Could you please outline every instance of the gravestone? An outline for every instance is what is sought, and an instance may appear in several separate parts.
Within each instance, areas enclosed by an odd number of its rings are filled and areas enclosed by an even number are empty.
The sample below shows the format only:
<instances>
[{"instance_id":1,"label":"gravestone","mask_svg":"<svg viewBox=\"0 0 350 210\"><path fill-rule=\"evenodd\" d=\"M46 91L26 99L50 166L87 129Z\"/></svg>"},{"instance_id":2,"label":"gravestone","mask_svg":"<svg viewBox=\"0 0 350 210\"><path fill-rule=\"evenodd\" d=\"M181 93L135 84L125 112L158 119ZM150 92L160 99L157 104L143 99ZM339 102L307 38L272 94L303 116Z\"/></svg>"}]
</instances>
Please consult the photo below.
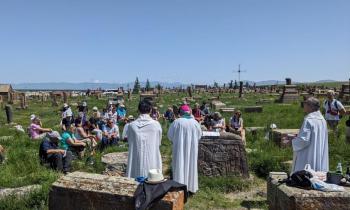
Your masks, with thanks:
<instances>
[{"instance_id":1,"label":"gravestone","mask_svg":"<svg viewBox=\"0 0 350 210\"><path fill-rule=\"evenodd\" d=\"M63 102L68 104L68 94L65 90L63 93Z\"/></svg>"},{"instance_id":2,"label":"gravestone","mask_svg":"<svg viewBox=\"0 0 350 210\"><path fill-rule=\"evenodd\" d=\"M270 131L270 139L274 141L279 147L283 147L282 148L291 146L292 143L291 142L294 137L299 133L299 129L273 129L271 133Z\"/></svg>"},{"instance_id":3,"label":"gravestone","mask_svg":"<svg viewBox=\"0 0 350 210\"><path fill-rule=\"evenodd\" d=\"M291 80L290 78L286 78L286 85L283 86L283 91L279 98L278 102L283 103L290 103L297 102L299 100L299 96L298 92L297 87L296 85L291 85Z\"/></svg>"},{"instance_id":4,"label":"gravestone","mask_svg":"<svg viewBox=\"0 0 350 210\"><path fill-rule=\"evenodd\" d=\"M245 106L247 107L243 107L244 112L249 113L255 112L260 113L263 111L263 107L261 106Z\"/></svg>"},{"instance_id":5,"label":"gravestone","mask_svg":"<svg viewBox=\"0 0 350 210\"><path fill-rule=\"evenodd\" d=\"M239 175L245 178L249 177L248 168L248 164L245 149L241 137L237 135L229 133L221 133L220 136L203 136L199 142L198 161L198 172L205 176L226 176Z\"/></svg>"},{"instance_id":6,"label":"gravestone","mask_svg":"<svg viewBox=\"0 0 350 210\"><path fill-rule=\"evenodd\" d=\"M52 106L56 107L57 105L58 107L57 96L55 94L51 94L52 104Z\"/></svg>"},{"instance_id":7,"label":"gravestone","mask_svg":"<svg viewBox=\"0 0 350 210\"><path fill-rule=\"evenodd\" d=\"M5 108L6 116L8 125L9 124L13 122L13 115L12 106L10 105L6 105Z\"/></svg>"},{"instance_id":8,"label":"gravestone","mask_svg":"<svg viewBox=\"0 0 350 210\"><path fill-rule=\"evenodd\" d=\"M135 209L134 200L133 196L138 184L135 180L124 177L109 176L82 172L74 172L61 177L55 182L52 185L49 195L49 210L74 210L78 209L95 210L116 209L127 210L131 210ZM160 200L155 203L151 210L156 210L160 209L165 210L180 210L184 209L184 191L173 191L168 193Z\"/></svg>"},{"instance_id":9,"label":"gravestone","mask_svg":"<svg viewBox=\"0 0 350 210\"><path fill-rule=\"evenodd\" d=\"M243 93L243 83L244 82L240 81L239 92L239 98L241 98Z\"/></svg>"},{"instance_id":10,"label":"gravestone","mask_svg":"<svg viewBox=\"0 0 350 210\"><path fill-rule=\"evenodd\" d=\"M126 172L128 156L128 152L116 152L112 153L109 153L102 156L101 161L101 162L106 164L106 170L102 173L106 175L119 176L124 176Z\"/></svg>"},{"instance_id":11,"label":"gravestone","mask_svg":"<svg viewBox=\"0 0 350 210\"><path fill-rule=\"evenodd\" d=\"M339 94L339 99L345 104L350 104L350 78L349 80L349 84L344 84L342 85L341 90Z\"/></svg>"},{"instance_id":12,"label":"gravestone","mask_svg":"<svg viewBox=\"0 0 350 210\"><path fill-rule=\"evenodd\" d=\"M27 106L27 102L25 93L22 93L21 96L21 109L25 109L29 106Z\"/></svg>"},{"instance_id":13,"label":"gravestone","mask_svg":"<svg viewBox=\"0 0 350 210\"><path fill-rule=\"evenodd\" d=\"M188 94L191 99L192 97L192 89L189 85L189 87L187 87Z\"/></svg>"},{"instance_id":14,"label":"gravestone","mask_svg":"<svg viewBox=\"0 0 350 210\"><path fill-rule=\"evenodd\" d=\"M269 206L269 210L348 210L350 205L350 187L344 187L345 191L343 192L325 192L314 190L306 190L294 187L289 187L285 183L281 184L277 180L287 178L287 174L282 172L271 172L267 182L267 201Z\"/></svg>"},{"instance_id":15,"label":"gravestone","mask_svg":"<svg viewBox=\"0 0 350 210\"><path fill-rule=\"evenodd\" d=\"M218 110L222 108L225 108L226 106L226 104L222 102L217 100L213 100L211 103L211 105L214 110Z\"/></svg>"}]
</instances>

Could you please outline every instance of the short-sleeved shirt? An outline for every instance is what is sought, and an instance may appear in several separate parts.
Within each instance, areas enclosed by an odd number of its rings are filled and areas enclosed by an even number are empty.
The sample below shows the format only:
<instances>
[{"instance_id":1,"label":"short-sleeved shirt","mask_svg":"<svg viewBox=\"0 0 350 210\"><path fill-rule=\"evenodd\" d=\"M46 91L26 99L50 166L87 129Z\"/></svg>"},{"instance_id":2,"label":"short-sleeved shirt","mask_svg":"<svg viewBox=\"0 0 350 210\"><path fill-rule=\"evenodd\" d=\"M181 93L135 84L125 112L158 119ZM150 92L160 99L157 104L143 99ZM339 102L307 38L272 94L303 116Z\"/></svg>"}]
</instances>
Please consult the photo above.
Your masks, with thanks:
<instances>
[{"instance_id":1,"label":"short-sleeved shirt","mask_svg":"<svg viewBox=\"0 0 350 210\"><path fill-rule=\"evenodd\" d=\"M122 108L118 108L117 111L117 115L120 117L125 117L126 115L126 109Z\"/></svg>"},{"instance_id":2,"label":"short-sleeved shirt","mask_svg":"<svg viewBox=\"0 0 350 210\"><path fill-rule=\"evenodd\" d=\"M69 140L67 139L72 139L72 140L76 139L73 133L72 135L70 132L65 131L62 135L62 138L60 142L60 147L65 150L69 150L70 148L70 146L67 141Z\"/></svg>"},{"instance_id":3,"label":"short-sleeved shirt","mask_svg":"<svg viewBox=\"0 0 350 210\"><path fill-rule=\"evenodd\" d=\"M117 133L117 136L119 136L119 130L118 126L114 124L111 129L109 126L105 126L104 131L105 132L109 133L107 134Z\"/></svg>"},{"instance_id":4,"label":"short-sleeved shirt","mask_svg":"<svg viewBox=\"0 0 350 210\"><path fill-rule=\"evenodd\" d=\"M58 149L58 144L51 141L47 138L44 138L44 139L40 145L39 154L39 155L41 159L45 159L45 161L48 157L47 151L51 149Z\"/></svg>"},{"instance_id":5,"label":"short-sleeved shirt","mask_svg":"<svg viewBox=\"0 0 350 210\"><path fill-rule=\"evenodd\" d=\"M32 139L36 139L40 134L40 132L41 126L34 123L33 122L30 126L30 134Z\"/></svg>"},{"instance_id":6,"label":"short-sleeved shirt","mask_svg":"<svg viewBox=\"0 0 350 210\"><path fill-rule=\"evenodd\" d=\"M324 103L325 115L325 119L328 120L334 120L338 121L340 120L339 116L339 112L340 110L344 109L344 107L341 103L341 102L335 99L334 98L332 102L329 102L327 99ZM338 114L334 115L329 112L329 109L330 107L333 113L338 113ZM337 106L334 104L337 103Z\"/></svg>"}]
</instances>

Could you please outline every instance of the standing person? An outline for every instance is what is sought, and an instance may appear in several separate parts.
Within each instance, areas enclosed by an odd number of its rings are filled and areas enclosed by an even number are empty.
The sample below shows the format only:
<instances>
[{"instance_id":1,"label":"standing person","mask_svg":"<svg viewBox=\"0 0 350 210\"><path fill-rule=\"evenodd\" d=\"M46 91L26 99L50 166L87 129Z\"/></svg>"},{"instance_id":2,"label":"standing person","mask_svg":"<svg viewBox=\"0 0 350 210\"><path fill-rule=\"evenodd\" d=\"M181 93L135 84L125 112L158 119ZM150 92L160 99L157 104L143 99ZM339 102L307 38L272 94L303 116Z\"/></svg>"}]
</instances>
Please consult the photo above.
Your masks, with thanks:
<instances>
[{"instance_id":1,"label":"standing person","mask_svg":"<svg viewBox=\"0 0 350 210\"><path fill-rule=\"evenodd\" d=\"M82 121L82 122L84 125L87 120L87 116L88 110L87 102L83 101L85 102L81 102L83 103L77 107L78 109L78 115L80 119L81 117Z\"/></svg>"},{"instance_id":2,"label":"standing person","mask_svg":"<svg viewBox=\"0 0 350 210\"><path fill-rule=\"evenodd\" d=\"M347 114L347 113L344 107L341 103L341 102L335 99L334 96L335 94L333 90L329 90L327 93L327 100L325 100L324 104L325 114L325 118L329 127L332 129L336 137L338 137L339 133L338 132L338 126L340 119L340 115L344 115Z\"/></svg>"},{"instance_id":3,"label":"standing person","mask_svg":"<svg viewBox=\"0 0 350 210\"><path fill-rule=\"evenodd\" d=\"M64 173L70 172L71 167L72 155L71 151L67 151L59 148L58 144L61 139L60 135L57 131L53 131L53 132L48 133L46 138L44 138L44 139L40 145L39 154L40 159L42 163L49 163L51 168L58 171L62 171Z\"/></svg>"},{"instance_id":4,"label":"standing person","mask_svg":"<svg viewBox=\"0 0 350 210\"><path fill-rule=\"evenodd\" d=\"M123 141L127 141L127 134L128 128L131 122L133 122L135 120L133 115L129 115L126 121L126 125L125 123L122 134L122 139Z\"/></svg>"},{"instance_id":5,"label":"standing person","mask_svg":"<svg viewBox=\"0 0 350 210\"><path fill-rule=\"evenodd\" d=\"M127 176L134 178L141 176L147 177L149 169L158 169L162 170L162 161L160 152L160 148L162 135L162 129L160 123L150 117L152 105L148 100L143 100L138 104L138 109L140 114L138 118L133 122L129 124L128 128L127 133L129 148L128 159L127 172Z\"/></svg>"},{"instance_id":6,"label":"standing person","mask_svg":"<svg viewBox=\"0 0 350 210\"><path fill-rule=\"evenodd\" d=\"M165 120L166 120L170 123L172 123L175 119L175 115L173 111L173 109L170 105L167 110L164 114L163 116Z\"/></svg>"},{"instance_id":7,"label":"standing person","mask_svg":"<svg viewBox=\"0 0 350 210\"><path fill-rule=\"evenodd\" d=\"M200 123L204 120L202 110L201 111L200 107L198 103L196 103L194 109L192 109L192 113L195 119Z\"/></svg>"},{"instance_id":8,"label":"standing person","mask_svg":"<svg viewBox=\"0 0 350 210\"><path fill-rule=\"evenodd\" d=\"M312 169L316 171L323 171L327 172L329 169L328 142L328 135L327 124L323 116L319 110L320 108L320 104L319 100L313 97L309 97L304 103L304 111L307 115L305 116L304 121L297 137L292 140L293 152L294 152L293 159L293 166L292 173L304 169L306 164L310 164Z\"/></svg>"},{"instance_id":9,"label":"standing person","mask_svg":"<svg viewBox=\"0 0 350 210\"><path fill-rule=\"evenodd\" d=\"M180 118L176 119L171 125L168 132L168 137L172 143L172 151L173 156L172 160L173 180L186 185L190 192L195 193L198 189L198 172L197 168L198 150L198 143L201 137L202 133L199 123L195 120L191 114L190 106L186 105L182 105L180 108Z\"/></svg>"},{"instance_id":10,"label":"standing person","mask_svg":"<svg viewBox=\"0 0 350 210\"><path fill-rule=\"evenodd\" d=\"M74 123L74 118L73 113L70 106L66 103L64 103L62 110L62 118L61 123L63 130L66 130L66 127L64 126Z\"/></svg>"}]
</instances>

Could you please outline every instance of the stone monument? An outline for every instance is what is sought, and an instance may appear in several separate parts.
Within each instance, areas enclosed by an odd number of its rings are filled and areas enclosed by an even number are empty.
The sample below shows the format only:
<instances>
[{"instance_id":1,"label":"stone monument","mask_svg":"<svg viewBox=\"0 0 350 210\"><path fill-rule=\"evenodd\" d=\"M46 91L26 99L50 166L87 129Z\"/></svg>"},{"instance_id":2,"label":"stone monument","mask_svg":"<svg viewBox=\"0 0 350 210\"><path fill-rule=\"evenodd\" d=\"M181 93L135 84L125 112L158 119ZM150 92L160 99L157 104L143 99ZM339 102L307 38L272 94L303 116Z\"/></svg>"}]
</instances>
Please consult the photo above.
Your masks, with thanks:
<instances>
[{"instance_id":1,"label":"stone monument","mask_svg":"<svg viewBox=\"0 0 350 210\"><path fill-rule=\"evenodd\" d=\"M229 133L221 133L220 136L203 136L199 142L198 161L198 169L199 173L208 176L226 176L239 175L245 178L249 177L248 169L248 165L245 148L242 141L241 137L237 135Z\"/></svg>"},{"instance_id":2,"label":"stone monument","mask_svg":"<svg viewBox=\"0 0 350 210\"><path fill-rule=\"evenodd\" d=\"M292 85L291 78L286 78L286 85L283 86L283 91L279 98L278 102L283 103L290 103L297 102L299 100L299 96L298 92L297 87L296 85Z\"/></svg>"}]
</instances>

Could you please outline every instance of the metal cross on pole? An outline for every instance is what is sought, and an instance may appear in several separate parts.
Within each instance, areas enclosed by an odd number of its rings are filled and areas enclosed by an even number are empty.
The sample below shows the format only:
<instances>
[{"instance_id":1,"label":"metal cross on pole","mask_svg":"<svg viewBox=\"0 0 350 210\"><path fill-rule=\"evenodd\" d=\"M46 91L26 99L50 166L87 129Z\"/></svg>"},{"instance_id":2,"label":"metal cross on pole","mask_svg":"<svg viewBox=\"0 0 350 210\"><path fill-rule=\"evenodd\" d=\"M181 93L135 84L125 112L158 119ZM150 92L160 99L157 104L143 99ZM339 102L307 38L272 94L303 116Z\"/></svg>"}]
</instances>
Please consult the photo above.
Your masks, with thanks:
<instances>
[{"instance_id":1,"label":"metal cross on pole","mask_svg":"<svg viewBox=\"0 0 350 210\"><path fill-rule=\"evenodd\" d=\"M248 71L244 70L241 70L240 68L240 64L237 66L239 67L237 71L234 71L234 73L238 73L238 82L240 82L240 79L241 73L246 72Z\"/></svg>"}]
</instances>

